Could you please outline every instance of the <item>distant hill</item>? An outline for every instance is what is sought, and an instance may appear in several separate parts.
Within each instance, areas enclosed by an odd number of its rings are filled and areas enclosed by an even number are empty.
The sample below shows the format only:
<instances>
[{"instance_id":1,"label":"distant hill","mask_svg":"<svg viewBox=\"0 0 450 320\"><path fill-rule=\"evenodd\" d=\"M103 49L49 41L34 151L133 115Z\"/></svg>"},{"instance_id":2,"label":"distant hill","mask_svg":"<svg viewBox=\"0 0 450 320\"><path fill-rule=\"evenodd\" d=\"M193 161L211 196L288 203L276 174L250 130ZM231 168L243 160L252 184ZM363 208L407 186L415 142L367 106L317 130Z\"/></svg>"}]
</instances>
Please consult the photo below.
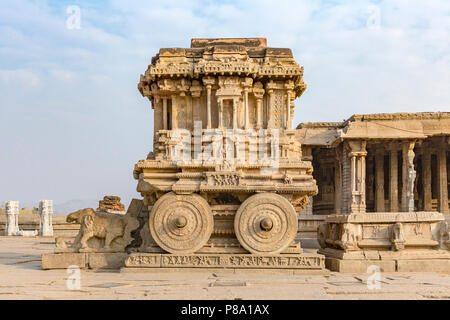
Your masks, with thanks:
<instances>
[{"instance_id":1,"label":"distant hill","mask_svg":"<svg viewBox=\"0 0 450 320\"><path fill-rule=\"evenodd\" d=\"M99 204L98 200L94 199L73 199L59 204L55 204L54 203L53 210L55 214L66 214L79 210L79 209L90 208L96 209L97 208Z\"/></svg>"}]
</instances>

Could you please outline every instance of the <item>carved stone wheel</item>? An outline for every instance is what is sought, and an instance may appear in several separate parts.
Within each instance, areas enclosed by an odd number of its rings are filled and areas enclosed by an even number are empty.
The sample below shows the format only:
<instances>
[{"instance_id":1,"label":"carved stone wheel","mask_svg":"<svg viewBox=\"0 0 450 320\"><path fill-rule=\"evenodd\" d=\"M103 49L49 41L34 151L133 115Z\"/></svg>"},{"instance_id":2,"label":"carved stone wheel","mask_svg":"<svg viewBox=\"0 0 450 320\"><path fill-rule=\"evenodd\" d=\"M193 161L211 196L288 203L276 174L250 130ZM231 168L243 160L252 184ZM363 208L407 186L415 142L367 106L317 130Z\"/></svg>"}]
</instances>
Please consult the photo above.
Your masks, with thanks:
<instances>
[{"instance_id":1,"label":"carved stone wheel","mask_svg":"<svg viewBox=\"0 0 450 320\"><path fill-rule=\"evenodd\" d=\"M236 236L243 247L250 252L256 254L275 254L281 252L290 245L295 238L298 226L297 217L295 210L288 200L281 196L273 193L261 193L250 197L242 203L237 212L234 221L234 227Z\"/></svg>"},{"instance_id":2,"label":"carved stone wheel","mask_svg":"<svg viewBox=\"0 0 450 320\"><path fill-rule=\"evenodd\" d=\"M149 218L149 224L150 232L154 240L161 248L170 253L177 254L186 254L193 253L203 247L209 239L213 230L213 217L211 209L206 200L197 194L183 195L177 195L173 193L168 193L157 200L150 213Z\"/></svg>"}]
</instances>

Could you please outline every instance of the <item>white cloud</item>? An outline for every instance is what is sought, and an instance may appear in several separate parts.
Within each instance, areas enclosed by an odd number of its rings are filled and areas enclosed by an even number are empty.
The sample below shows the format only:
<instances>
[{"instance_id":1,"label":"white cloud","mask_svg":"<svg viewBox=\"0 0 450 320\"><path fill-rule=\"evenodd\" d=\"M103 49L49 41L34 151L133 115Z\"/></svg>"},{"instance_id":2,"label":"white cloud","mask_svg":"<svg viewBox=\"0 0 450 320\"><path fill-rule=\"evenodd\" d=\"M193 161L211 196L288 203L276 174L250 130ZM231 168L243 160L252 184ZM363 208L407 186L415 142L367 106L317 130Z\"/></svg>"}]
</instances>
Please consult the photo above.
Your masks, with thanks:
<instances>
[{"instance_id":1,"label":"white cloud","mask_svg":"<svg viewBox=\"0 0 450 320\"><path fill-rule=\"evenodd\" d=\"M152 116L149 102L140 96L135 85L160 47L188 47L192 37L239 37L258 36L267 37L269 46L292 48L296 58L305 68L305 79L309 88L297 102L295 121L339 121L355 113L450 110L450 2L446 0L424 1L415 0L353 1L268 1L178 1L170 0L146 1L74 2L81 7L81 29L66 29L67 12L61 3L17 0L2 4L0 12L0 135L4 152L0 156L0 200L23 198L28 201L49 198L62 202L70 199L101 198L104 193L117 193L127 199L135 195L135 183L131 173L134 162L146 156L152 145ZM380 7L380 29L367 29L368 9L372 4Z\"/></svg>"}]
</instances>

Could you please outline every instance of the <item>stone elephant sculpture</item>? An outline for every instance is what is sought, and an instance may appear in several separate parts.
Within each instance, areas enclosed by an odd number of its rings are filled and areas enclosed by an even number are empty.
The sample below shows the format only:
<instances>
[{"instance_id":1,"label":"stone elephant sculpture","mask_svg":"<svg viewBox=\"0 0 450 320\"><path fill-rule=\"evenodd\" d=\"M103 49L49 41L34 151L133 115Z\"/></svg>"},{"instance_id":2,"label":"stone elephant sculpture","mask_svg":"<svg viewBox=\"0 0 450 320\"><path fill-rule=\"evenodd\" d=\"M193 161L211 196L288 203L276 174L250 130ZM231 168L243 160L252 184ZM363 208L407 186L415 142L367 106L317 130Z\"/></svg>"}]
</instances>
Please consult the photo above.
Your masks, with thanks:
<instances>
[{"instance_id":1,"label":"stone elephant sculpture","mask_svg":"<svg viewBox=\"0 0 450 320\"><path fill-rule=\"evenodd\" d=\"M111 245L114 240L119 237L123 237L127 223L122 215L103 212L98 212L90 208L86 208L72 213L67 216L66 221L69 223L80 223L80 230L73 243L73 247L79 249L88 249L88 240L95 237L100 239L104 239L104 245L102 249L107 251L111 249Z\"/></svg>"}]
</instances>

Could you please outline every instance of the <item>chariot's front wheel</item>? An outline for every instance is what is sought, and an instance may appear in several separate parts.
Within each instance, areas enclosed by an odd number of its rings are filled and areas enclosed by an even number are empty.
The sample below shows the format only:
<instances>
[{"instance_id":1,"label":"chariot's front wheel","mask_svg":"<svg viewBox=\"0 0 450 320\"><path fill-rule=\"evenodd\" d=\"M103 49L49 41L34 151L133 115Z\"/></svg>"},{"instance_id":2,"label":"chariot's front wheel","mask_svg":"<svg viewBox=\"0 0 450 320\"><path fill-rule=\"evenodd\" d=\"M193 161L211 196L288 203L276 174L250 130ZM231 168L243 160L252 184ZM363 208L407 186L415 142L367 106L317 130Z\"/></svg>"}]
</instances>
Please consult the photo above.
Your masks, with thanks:
<instances>
[{"instance_id":1,"label":"chariot's front wheel","mask_svg":"<svg viewBox=\"0 0 450 320\"><path fill-rule=\"evenodd\" d=\"M234 222L234 227L236 236L243 247L250 252L256 254L274 254L279 253L288 247L295 238L298 226L297 216L294 208L287 199L279 195L272 193L262 193L251 196L241 204L236 214Z\"/></svg>"},{"instance_id":2,"label":"chariot's front wheel","mask_svg":"<svg viewBox=\"0 0 450 320\"><path fill-rule=\"evenodd\" d=\"M209 239L213 230L213 217L211 209L206 200L197 194L183 195L177 195L173 193L168 193L157 200L150 213L149 218L149 224L150 232L155 242L163 249L170 253L177 254L186 254L193 253L203 247Z\"/></svg>"}]
</instances>

